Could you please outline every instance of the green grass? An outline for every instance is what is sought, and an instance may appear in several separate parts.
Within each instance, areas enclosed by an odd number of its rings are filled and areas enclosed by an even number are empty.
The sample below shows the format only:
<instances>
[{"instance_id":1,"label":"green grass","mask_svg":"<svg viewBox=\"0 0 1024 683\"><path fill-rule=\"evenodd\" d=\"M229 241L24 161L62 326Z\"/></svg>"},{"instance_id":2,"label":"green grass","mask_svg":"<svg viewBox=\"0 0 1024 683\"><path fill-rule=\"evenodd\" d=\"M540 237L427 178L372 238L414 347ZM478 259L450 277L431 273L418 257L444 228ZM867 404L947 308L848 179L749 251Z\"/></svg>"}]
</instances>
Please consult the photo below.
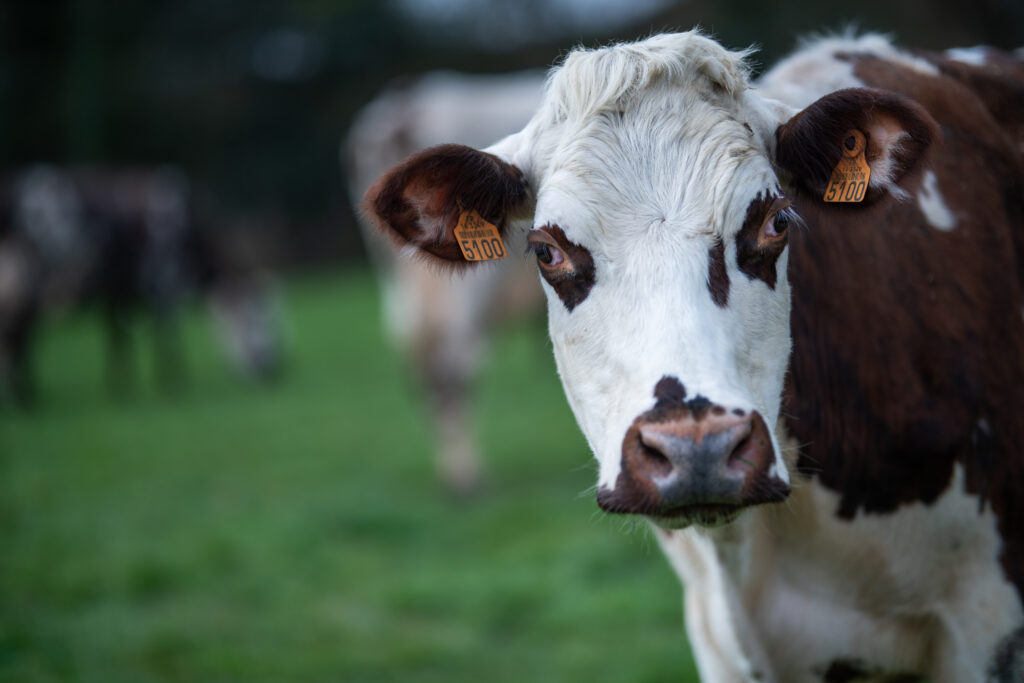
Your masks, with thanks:
<instances>
[{"instance_id":1,"label":"green grass","mask_svg":"<svg viewBox=\"0 0 1024 683\"><path fill-rule=\"evenodd\" d=\"M452 501L436 486L427 424L391 351L380 340L374 285L366 272L290 282L286 293L291 334L289 373L275 388L247 386L234 380L218 356L200 310L187 319L189 382L177 396L161 394L145 371L133 396L116 400L105 391L98 321L83 313L49 322L39 351L42 403L32 413L0 405L0 681L403 681L696 681L682 626L680 587L646 528L595 513L593 465L559 388L545 335L537 321L504 331L481 384L480 421L490 479L485 494L471 501ZM145 343L137 366L147 368Z\"/></svg>"}]
</instances>

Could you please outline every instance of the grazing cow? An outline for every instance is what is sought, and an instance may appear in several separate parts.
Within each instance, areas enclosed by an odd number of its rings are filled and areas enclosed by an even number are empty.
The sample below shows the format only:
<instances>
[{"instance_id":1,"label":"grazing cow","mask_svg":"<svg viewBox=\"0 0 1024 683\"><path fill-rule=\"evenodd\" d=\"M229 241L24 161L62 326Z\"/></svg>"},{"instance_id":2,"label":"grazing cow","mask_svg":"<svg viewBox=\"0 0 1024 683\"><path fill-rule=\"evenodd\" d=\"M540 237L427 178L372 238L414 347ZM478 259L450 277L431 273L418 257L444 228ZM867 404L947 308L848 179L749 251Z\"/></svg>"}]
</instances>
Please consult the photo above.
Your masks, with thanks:
<instances>
[{"instance_id":1,"label":"grazing cow","mask_svg":"<svg viewBox=\"0 0 1024 683\"><path fill-rule=\"evenodd\" d=\"M437 470L447 489L462 495L478 489L482 468L472 433L470 409L473 387L492 322L505 316L541 308L543 300L533 267L521 260L503 269L478 269L456 282L422 260L400 255L391 250L371 222L360 216L360 226L379 275L387 332L406 359L425 398L437 436ZM470 75L451 72L434 72L384 90L358 114L342 146L342 160L356 204L377 177L412 153L447 141L480 147L522 128L538 107L543 89L543 72L523 72L500 75Z\"/></svg>"},{"instance_id":2,"label":"grazing cow","mask_svg":"<svg viewBox=\"0 0 1024 683\"><path fill-rule=\"evenodd\" d=\"M4 228L0 234L0 379L4 374L15 398L29 403L34 395L29 353L40 312L85 300L99 304L108 334L109 376L115 390L125 390L129 383L131 322L142 311L152 318L158 378L169 389L181 381L183 372L177 318L183 304L194 292L206 293L228 357L245 376L267 379L279 370L280 348L272 287L266 276L225 249L225 241L200 225L185 175L173 168L64 168L37 166L14 175L4 183Z\"/></svg>"},{"instance_id":3,"label":"grazing cow","mask_svg":"<svg viewBox=\"0 0 1024 683\"><path fill-rule=\"evenodd\" d=\"M527 127L484 151L448 144L415 155L386 174L369 192L365 204L391 238L460 269L484 239L518 240L524 226L544 284L556 362L570 404L599 464L597 501L605 511L649 517L666 554L687 588L686 622L702 676L709 681L801 681L929 680L933 683L1024 680L1024 289L1024 68L1014 56L990 52L915 54L898 50L882 37L838 38L812 43L752 84L743 53L730 52L695 31L602 49L574 51L551 76L543 103Z\"/></svg>"}]
</instances>

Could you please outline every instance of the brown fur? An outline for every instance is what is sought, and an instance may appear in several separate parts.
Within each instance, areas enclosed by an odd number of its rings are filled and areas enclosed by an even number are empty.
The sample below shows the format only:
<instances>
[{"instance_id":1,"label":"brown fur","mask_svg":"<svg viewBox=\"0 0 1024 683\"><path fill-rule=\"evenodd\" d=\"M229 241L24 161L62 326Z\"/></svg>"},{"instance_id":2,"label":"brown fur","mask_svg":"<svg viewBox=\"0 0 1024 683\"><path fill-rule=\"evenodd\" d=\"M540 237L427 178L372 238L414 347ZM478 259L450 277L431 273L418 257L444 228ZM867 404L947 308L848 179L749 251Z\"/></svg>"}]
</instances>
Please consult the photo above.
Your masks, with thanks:
<instances>
[{"instance_id":1,"label":"brown fur","mask_svg":"<svg viewBox=\"0 0 1024 683\"><path fill-rule=\"evenodd\" d=\"M709 249L708 254L709 258L708 277L707 283L712 299L717 306L724 308L728 305L730 282L725 261L725 247L723 242L718 241L715 246Z\"/></svg>"},{"instance_id":2,"label":"brown fur","mask_svg":"<svg viewBox=\"0 0 1024 683\"><path fill-rule=\"evenodd\" d=\"M988 671L991 683L1018 683L1024 679L1024 626L1007 637L997 649L996 655Z\"/></svg>"},{"instance_id":3,"label":"brown fur","mask_svg":"<svg viewBox=\"0 0 1024 683\"><path fill-rule=\"evenodd\" d=\"M989 48L984 50L986 61L985 65L973 65L950 59L941 53L924 53L920 55L937 67L944 76L960 83L971 91L984 104L986 109L1005 131L1015 140L1018 150L1024 151L1024 58Z\"/></svg>"},{"instance_id":4,"label":"brown fur","mask_svg":"<svg viewBox=\"0 0 1024 683\"><path fill-rule=\"evenodd\" d=\"M1024 197L1019 188L1024 166L1011 138L967 87L948 78L934 78L867 56L850 56L857 76L868 84L905 94L927 109L940 127L928 168L936 174L940 191L958 221L954 229L943 233L930 226L912 198L901 202L886 195L853 207L828 205L819 200L821 175L831 162L814 170L813 180L796 184L793 203L808 225L791 238L790 272L793 294L793 350L784 403L788 429L804 446L798 466L841 494L838 515L851 518L859 512L884 513L911 502L931 503L948 488L956 462L965 466L967 488L995 512L1004 545L1001 561L1008 577L1024 595L1024 335L1019 267ZM902 186L914 195L921 181L906 174ZM885 107L896 99L889 95L863 104ZM833 130L845 129L852 123L844 121ZM780 133L780 144L794 129Z\"/></svg>"},{"instance_id":5,"label":"brown fur","mask_svg":"<svg viewBox=\"0 0 1024 683\"><path fill-rule=\"evenodd\" d=\"M874 671L863 663L855 660L834 660L823 674L823 683L855 683L859 681L868 680L878 683L921 683L922 677L913 674L887 673Z\"/></svg>"},{"instance_id":6,"label":"brown fur","mask_svg":"<svg viewBox=\"0 0 1024 683\"><path fill-rule=\"evenodd\" d=\"M567 262L565 267L556 270L540 269L541 274L552 287L563 303L570 312L586 298L595 283L595 269L594 262L589 250L569 240L561 228L552 224L539 228L553 237L565 256Z\"/></svg>"},{"instance_id":7,"label":"brown fur","mask_svg":"<svg viewBox=\"0 0 1024 683\"><path fill-rule=\"evenodd\" d=\"M412 156L392 169L367 191L364 200L364 210L376 223L379 229L393 239L399 246L412 245L457 267L465 267L472 264L465 260L453 235L462 209L474 209L504 235L510 219L528 202L529 191L523 174L515 167L490 154L462 145L448 144L430 148ZM441 230L434 234L424 229L424 222L440 224Z\"/></svg>"},{"instance_id":8,"label":"brown fur","mask_svg":"<svg viewBox=\"0 0 1024 683\"><path fill-rule=\"evenodd\" d=\"M880 126L888 127L895 124L908 133L894 153L895 163L891 180L898 183L914 169L923 152L935 137L936 133L931 117L916 103L893 92L863 88L851 88L826 95L799 113L777 131L778 148L776 161L781 168L791 175L792 183L811 196L822 198L834 168L842 155L842 142L851 130L860 130L867 139L866 160L870 165L884 152L871 135L871 129ZM880 189L869 188L863 204L843 206L844 208L866 206L886 194Z\"/></svg>"},{"instance_id":9,"label":"brown fur","mask_svg":"<svg viewBox=\"0 0 1024 683\"><path fill-rule=\"evenodd\" d=\"M761 280L774 290L777 281L776 263L785 248L788 238L786 233L774 238L766 239L762 233L762 226L769 217L772 210L778 206L779 198L771 194L759 195L749 205L743 225L736 238L738 266L749 278Z\"/></svg>"}]
</instances>

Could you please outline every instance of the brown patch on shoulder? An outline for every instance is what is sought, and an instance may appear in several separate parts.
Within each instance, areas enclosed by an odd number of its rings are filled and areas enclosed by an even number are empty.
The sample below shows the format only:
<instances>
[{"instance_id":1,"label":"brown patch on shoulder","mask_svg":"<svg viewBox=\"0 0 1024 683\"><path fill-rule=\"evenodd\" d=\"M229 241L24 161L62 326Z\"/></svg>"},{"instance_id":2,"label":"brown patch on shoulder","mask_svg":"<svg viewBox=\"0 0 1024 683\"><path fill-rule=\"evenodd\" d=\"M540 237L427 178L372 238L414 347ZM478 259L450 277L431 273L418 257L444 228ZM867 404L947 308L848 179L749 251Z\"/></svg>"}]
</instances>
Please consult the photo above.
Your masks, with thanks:
<instances>
[{"instance_id":1,"label":"brown patch on shoulder","mask_svg":"<svg viewBox=\"0 0 1024 683\"><path fill-rule=\"evenodd\" d=\"M923 106L942 128L928 164L959 221L956 230L940 233L931 228L914 202L886 198L854 210L825 205L813 197L797 194L796 205L807 226L793 234L790 244L793 349L782 409L789 433L803 445L798 467L840 494L838 516L850 520L859 513L884 514L914 502L932 503L949 488L955 465L963 464L967 491L995 513L1003 545L1000 558L1005 575L1024 597L1024 465L1024 320L1021 315L1024 245L1024 163L1004 130L965 86L945 77L928 76L872 57L855 58L855 74L866 84L904 94ZM913 194L919 189L912 183L905 188Z\"/></svg>"},{"instance_id":2,"label":"brown patch on shoulder","mask_svg":"<svg viewBox=\"0 0 1024 683\"><path fill-rule=\"evenodd\" d=\"M983 65L971 64L950 58L943 53L921 52L921 56L937 67L942 74L964 85L981 101L992 116L1013 138L1019 150L1024 151L1024 68L1024 58L992 48L984 48L985 61Z\"/></svg>"},{"instance_id":3,"label":"brown patch on shoulder","mask_svg":"<svg viewBox=\"0 0 1024 683\"><path fill-rule=\"evenodd\" d=\"M758 194L748 207L743 225L736 238L737 250L737 260L740 270L752 279L759 279L774 290L777 281L776 262L786 246L788 238L784 235L772 240L764 240L762 234L762 226L772 213L781 209L783 200L776 195L767 192Z\"/></svg>"},{"instance_id":4,"label":"brown patch on shoulder","mask_svg":"<svg viewBox=\"0 0 1024 683\"><path fill-rule=\"evenodd\" d=\"M586 299L595 282L595 268L593 259L588 249L569 240L562 229L556 225L546 225L537 229L547 233L554 239L564 254L569 267L553 272L541 268L541 274L552 287L570 312Z\"/></svg>"},{"instance_id":5,"label":"brown patch on shoulder","mask_svg":"<svg viewBox=\"0 0 1024 683\"><path fill-rule=\"evenodd\" d=\"M709 261L707 285L714 303L721 308L725 308L728 302L730 287L730 282L725 260L725 244L719 240L708 252Z\"/></svg>"}]
</instances>

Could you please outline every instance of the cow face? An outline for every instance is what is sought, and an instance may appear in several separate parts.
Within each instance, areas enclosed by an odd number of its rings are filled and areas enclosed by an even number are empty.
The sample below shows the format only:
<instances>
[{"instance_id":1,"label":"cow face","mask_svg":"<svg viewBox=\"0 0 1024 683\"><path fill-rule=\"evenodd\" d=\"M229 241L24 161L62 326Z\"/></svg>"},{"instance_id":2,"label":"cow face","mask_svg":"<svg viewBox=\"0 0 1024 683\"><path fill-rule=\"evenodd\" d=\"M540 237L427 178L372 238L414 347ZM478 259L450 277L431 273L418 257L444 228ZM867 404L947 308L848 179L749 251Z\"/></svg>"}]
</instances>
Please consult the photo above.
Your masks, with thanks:
<instances>
[{"instance_id":1,"label":"cow face","mask_svg":"<svg viewBox=\"0 0 1024 683\"><path fill-rule=\"evenodd\" d=\"M462 263L453 228L465 206L473 207L508 238L510 225L527 220L526 248L535 255L548 300L549 326L559 372L572 409L600 465L597 501L607 511L645 514L667 527L728 522L747 506L785 499L791 480L774 433L790 348L787 240L800 223L787 194L822 192L849 136L863 135L873 176L865 201L877 201L912 166L932 131L912 102L868 90L836 92L797 115L749 90L742 57L695 33L654 37L641 43L572 54L551 78L544 104L525 130L482 152L452 145L425 151L388 173L367 195L367 208L392 238L441 259Z\"/></svg>"}]
</instances>

